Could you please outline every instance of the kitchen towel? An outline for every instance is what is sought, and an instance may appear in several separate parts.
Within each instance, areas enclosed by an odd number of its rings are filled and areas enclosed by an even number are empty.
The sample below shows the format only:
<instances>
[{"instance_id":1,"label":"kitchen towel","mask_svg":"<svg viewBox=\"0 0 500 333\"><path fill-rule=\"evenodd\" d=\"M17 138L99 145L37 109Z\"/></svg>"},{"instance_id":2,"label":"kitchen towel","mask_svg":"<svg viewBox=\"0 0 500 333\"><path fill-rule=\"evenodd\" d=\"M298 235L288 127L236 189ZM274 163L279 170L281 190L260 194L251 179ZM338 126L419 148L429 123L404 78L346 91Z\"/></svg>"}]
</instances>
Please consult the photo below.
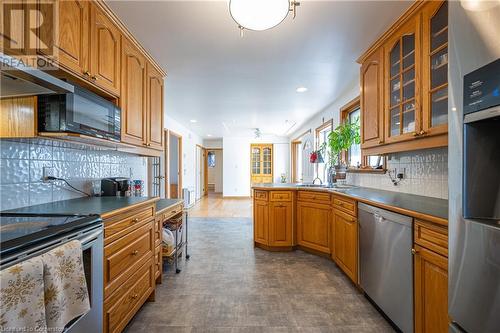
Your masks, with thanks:
<instances>
[{"instance_id":1,"label":"kitchen towel","mask_svg":"<svg viewBox=\"0 0 500 333\"><path fill-rule=\"evenodd\" d=\"M44 290L45 312L47 327L50 332L62 332L65 326L73 319L84 314L90 310L90 304L83 263L81 242L74 240L55 248L41 256L44 272L43 276Z\"/></svg>"},{"instance_id":2,"label":"kitchen towel","mask_svg":"<svg viewBox=\"0 0 500 333\"><path fill-rule=\"evenodd\" d=\"M42 261L40 257L29 259L0 271L0 300L1 304L0 313L0 332L46 332L46 318L44 300L43 265Z\"/></svg>"}]
</instances>

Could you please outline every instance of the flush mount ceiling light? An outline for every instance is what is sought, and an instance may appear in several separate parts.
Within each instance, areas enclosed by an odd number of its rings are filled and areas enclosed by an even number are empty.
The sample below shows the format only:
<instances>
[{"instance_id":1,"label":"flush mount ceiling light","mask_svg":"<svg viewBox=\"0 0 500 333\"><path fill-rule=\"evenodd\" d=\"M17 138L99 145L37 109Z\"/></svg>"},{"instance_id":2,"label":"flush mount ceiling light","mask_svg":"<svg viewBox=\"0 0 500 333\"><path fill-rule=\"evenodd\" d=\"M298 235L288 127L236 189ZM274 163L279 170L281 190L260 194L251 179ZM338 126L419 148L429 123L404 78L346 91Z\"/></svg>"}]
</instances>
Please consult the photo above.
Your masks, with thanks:
<instances>
[{"instance_id":1,"label":"flush mount ceiling light","mask_svg":"<svg viewBox=\"0 0 500 333\"><path fill-rule=\"evenodd\" d=\"M193 123L197 123L197 120L195 119L191 119L190 122Z\"/></svg>"},{"instance_id":2,"label":"flush mount ceiling light","mask_svg":"<svg viewBox=\"0 0 500 333\"><path fill-rule=\"evenodd\" d=\"M237 23L240 30L246 29L248 30L261 31L269 29L274 27L281 23L288 15L289 12L293 12L293 16L295 19L296 11L296 7L300 5L300 3L294 0L229 0L229 10L233 20Z\"/></svg>"},{"instance_id":3,"label":"flush mount ceiling light","mask_svg":"<svg viewBox=\"0 0 500 333\"><path fill-rule=\"evenodd\" d=\"M297 93L303 93L309 90L308 89L308 88L301 86L302 87L298 87L296 90Z\"/></svg>"},{"instance_id":4,"label":"flush mount ceiling light","mask_svg":"<svg viewBox=\"0 0 500 333\"><path fill-rule=\"evenodd\" d=\"M500 5L500 0L461 0L460 2L462 7L467 10L475 12L488 10Z\"/></svg>"}]
</instances>

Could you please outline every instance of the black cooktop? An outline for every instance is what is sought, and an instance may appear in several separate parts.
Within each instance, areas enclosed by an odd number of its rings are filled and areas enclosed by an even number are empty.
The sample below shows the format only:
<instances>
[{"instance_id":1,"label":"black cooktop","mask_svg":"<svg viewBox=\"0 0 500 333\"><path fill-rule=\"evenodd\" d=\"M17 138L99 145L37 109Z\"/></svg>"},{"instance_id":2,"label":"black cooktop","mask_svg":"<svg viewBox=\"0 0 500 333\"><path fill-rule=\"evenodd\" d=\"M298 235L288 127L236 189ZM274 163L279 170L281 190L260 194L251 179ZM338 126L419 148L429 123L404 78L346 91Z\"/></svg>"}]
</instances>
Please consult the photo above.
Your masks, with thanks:
<instances>
[{"instance_id":1,"label":"black cooktop","mask_svg":"<svg viewBox=\"0 0 500 333\"><path fill-rule=\"evenodd\" d=\"M61 237L67 234L76 233L80 230L94 225L101 225L102 221L99 215L71 215L49 214L35 214L13 213L0 213L0 257L10 255L14 252L21 251L22 249L42 244L56 238Z\"/></svg>"}]
</instances>

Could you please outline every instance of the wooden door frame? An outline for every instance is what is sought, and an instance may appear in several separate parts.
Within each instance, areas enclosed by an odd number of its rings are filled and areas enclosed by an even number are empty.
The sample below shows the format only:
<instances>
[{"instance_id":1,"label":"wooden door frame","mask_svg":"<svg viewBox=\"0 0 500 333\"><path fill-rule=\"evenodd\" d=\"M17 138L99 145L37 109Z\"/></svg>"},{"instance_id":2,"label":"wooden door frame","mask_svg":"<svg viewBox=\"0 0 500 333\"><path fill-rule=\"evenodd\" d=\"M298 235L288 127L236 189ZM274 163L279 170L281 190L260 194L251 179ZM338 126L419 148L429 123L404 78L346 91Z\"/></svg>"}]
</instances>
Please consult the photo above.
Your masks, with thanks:
<instances>
[{"instance_id":1,"label":"wooden door frame","mask_svg":"<svg viewBox=\"0 0 500 333\"><path fill-rule=\"evenodd\" d=\"M302 143L303 142L299 140L295 140L291 142L291 166L292 170L291 175L291 182L293 183L297 183L298 181L298 175L296 174L297 164L297 147L301 148L300 147Z\"/></svg>"},{"instance_id":2,"label":"wooden door frame","mask_svg":"<svg viewBox=\"0 0 500 333\"><path fill-rule=\"evenodd\" d=\"M165 165L165 175L166 179L165 184L165 194L167 198L171 198L170 187L171 183L170 182L170 160L169 156L170 148L170 134L178 139L178 168L179 166L178 175L178 187L177 191L178 193L177 197L182 199L182 158L183 154L182 153L183 149L182 144L182 135L168 129L165 129L164 132L165 138L165 142L166 142L164 151Z\"/></svg>"},{"instance_id":3,"label":"wooden door frame","mask_svg":"<svg viewBox=\"0 0 500 333\"><path fill-rule=\"evenodd\" d=\"M203 185L202 194L201 192L201 197L208 195L208 169L207 152L207 148L203 147L202 145L196 144L196 147L198 147L201 149L203 160L203 178L201 181Z\"/></svg>"}]
</instances>

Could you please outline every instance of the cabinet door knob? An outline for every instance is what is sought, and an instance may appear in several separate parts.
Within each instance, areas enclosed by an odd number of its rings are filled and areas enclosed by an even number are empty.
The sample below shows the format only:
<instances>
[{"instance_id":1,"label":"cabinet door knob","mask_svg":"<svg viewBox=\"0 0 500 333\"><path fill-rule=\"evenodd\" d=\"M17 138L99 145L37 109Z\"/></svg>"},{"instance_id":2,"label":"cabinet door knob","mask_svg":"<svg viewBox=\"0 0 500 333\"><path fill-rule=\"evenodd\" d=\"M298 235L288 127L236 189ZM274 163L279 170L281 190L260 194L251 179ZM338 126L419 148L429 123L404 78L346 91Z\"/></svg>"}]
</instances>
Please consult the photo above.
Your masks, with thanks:
<instances>
[{"instance_id":1,"label":"cabinet door knob","mask_svg":"<svg viewBox=\"0 0 500 333\"><path fill-rule=\"evenodd\" d=\"M91 76L91 78L93 81L97 81L97 77L94 75L95 76Z\"/></svg>"},{"instance_id":2,"label":"cabinet door knob","mask_svg":"<svg viewBox=\"0 0 500 333\"><path fill-rule=\"evenodd\" d=\"M419 132L419 135L425 135L426 133L426 131L422 130Z\"/></svg>"},{"instance_id":3,"label":"cabinet door knob","mask_svg":"<svg viewBox=\"0 0 500 333\"><path fill-rule=\"evenodd\" d=\"M384 141L383 140L379 140L378 143L378 144L382 144Z\"/></svg>"},{"instance_id":4,"label":"cabinet door knob","mask_svg":"<svg viewBox=\"0 0 500 333\"><path fill-rule=\"evenodd\" d=\"M413 136L415 136L415 137L419 135L419 133L415 132L414 131Z\"/></svg>"},{"instance_id":5,"label":"cabinet door knob","mask_svg":"<svg viewBox=\"0 0 500 333\"><path fill-rule=\"evenodd\" d=\"M413 255L418 254L418 250L417 250L413 248L412 247L411 252Z\"/></svg>"},{"instance_id":6,"label":"cabinet door knob","mask_svg":"<svg viewBox=\"0 0 500 333\"><path fill-rule=\"evenodd\" d=\"M91 75L89 71L85 70L83 73L84 75L90 77Z\"/></svg>"},{"instance_id":7,"label":"cabinet door knob","mask_svg":"<svg viewBox=\"0 0 500 333\"><path fill-rule=\"evenodd\" d=\"M138 255L139 251L138 250L134 250L131 254L134 256Z\"/></svg>"}]
</instances>

